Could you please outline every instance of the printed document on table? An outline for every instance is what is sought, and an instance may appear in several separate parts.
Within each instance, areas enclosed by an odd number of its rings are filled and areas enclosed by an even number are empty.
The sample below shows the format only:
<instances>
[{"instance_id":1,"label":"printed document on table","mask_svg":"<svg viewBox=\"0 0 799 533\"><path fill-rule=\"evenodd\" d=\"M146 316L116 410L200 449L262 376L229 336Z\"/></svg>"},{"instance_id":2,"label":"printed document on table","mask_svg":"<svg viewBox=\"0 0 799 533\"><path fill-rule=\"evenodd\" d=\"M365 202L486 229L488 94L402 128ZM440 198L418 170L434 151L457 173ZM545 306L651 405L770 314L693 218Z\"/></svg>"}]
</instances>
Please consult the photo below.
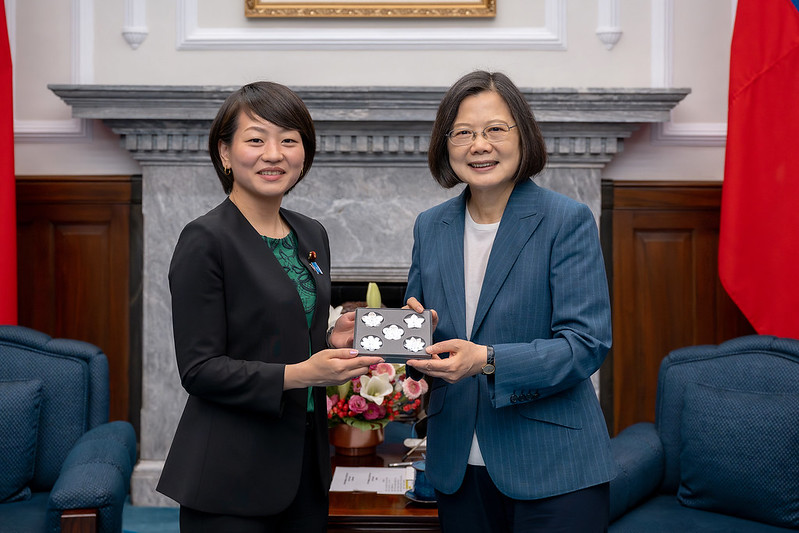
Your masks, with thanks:
<instances>
[{"instance_id":1,"label":"printed document on table","mask_svg":"<svg viewBox=\"0 0 799 533\"><path fill-rule=\"evenodd\" d=\"M350 467L336 467L330 489L331 492L375 492L379 494L404 494L407 490L412 490L415 477L415 471L411 466L403 468Z\"/></svg>"}]
</instances>

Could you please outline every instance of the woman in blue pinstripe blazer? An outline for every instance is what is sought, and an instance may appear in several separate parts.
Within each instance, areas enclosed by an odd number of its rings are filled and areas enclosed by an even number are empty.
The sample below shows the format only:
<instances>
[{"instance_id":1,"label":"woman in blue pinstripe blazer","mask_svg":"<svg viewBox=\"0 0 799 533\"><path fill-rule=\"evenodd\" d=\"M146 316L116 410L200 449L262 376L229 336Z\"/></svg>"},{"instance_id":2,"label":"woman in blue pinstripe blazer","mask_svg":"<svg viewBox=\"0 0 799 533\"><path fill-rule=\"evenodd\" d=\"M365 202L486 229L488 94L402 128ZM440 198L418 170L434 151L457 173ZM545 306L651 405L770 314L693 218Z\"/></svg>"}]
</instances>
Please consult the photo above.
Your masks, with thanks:
<instances>
[{"instance_id":1,"label":"woman in blue pinstripe blazer","mask_svg":"<svg viewBox=\"0 0 799 533\"><path fill-rule=\"evenodd\" d=\"M611 344L609 295L596 224L588 206L538 186L531 180L546 164L545 143L524 96L504 74L477 71L464 76L451 87L440 104L431 136L429 165L434 178L446 188L465 182L463 194L420 214L414 228L414 245L406 298L411 308L434 308L439 318L429 351L434 359L408 361L409 365L433 378L428 409L428 447L426 473L436 489L442 528L445 532L593 532L607 529L609 507L608 484L615 474L607 429L590 377L600 367Z\"/></svg>"}]
</instances>

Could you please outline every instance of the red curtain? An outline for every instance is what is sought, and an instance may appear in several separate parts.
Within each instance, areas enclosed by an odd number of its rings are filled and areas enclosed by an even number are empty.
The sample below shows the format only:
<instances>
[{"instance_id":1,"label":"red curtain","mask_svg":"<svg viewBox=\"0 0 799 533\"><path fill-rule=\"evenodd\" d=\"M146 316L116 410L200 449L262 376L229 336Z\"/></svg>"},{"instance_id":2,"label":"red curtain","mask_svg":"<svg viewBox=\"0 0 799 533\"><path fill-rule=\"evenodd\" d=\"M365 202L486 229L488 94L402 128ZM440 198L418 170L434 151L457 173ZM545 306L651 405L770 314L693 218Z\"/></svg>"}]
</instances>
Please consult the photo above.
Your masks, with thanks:
<instances>
[{"instance_id":1,"label":"red curtain","mask_svg":"<svg viewBox=\"0 0 799 533\"><path fill-rule=\"evenodd\" d=\"M17 324L17 264L16 241L16 212L15 187L13 114L12 65L4 0L0 0L0 324Z\"/></svg>"},{"instance_id":2,"label":"red curtain","mask_svg":"<svg viewBox=\"0 0 799 533\"><path fill-rule=\"evenodd\" d=\"M724 287L758 333L799 339L799 148L799 0L738 0L731 50L727 141L722 199L719 253L719 274Z\"/></svg>"}]
</instances>

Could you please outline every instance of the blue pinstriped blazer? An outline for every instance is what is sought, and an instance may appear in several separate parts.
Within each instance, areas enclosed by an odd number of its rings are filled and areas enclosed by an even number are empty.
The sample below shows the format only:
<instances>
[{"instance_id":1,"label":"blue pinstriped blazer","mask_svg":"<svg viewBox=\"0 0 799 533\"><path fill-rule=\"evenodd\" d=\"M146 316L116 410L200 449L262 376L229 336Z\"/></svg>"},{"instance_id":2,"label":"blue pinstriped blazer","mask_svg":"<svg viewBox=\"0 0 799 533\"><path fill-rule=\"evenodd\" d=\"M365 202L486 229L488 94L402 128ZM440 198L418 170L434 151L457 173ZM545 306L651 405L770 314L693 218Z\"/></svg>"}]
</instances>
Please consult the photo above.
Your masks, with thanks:
<instances>
[{"instance_id":1,"label":"blue pinstriped blazer","mask_svg":"<svg viewBox=\"0 0 799 533\"><path fill-rule=\"evenodd\" d=\"M471 341L495 347L496 373L492 376L477 375L453 384L434 378L428 408L427 475L438 490L452 494L462 484L474 428L489 473L499 490L514 499L535 499L561 494L609 481L616 475L606 426L590 377L602 364L611 344L610 308L607 281L595 222L589 207L526 180L516 186L505 209L491 252L475 316ZM463 246L467 188L461 195L420 214L415 222L413 251L406 298L414 296L426 307L437 310L439 318L433 341L465 337L465 312Z\"/></svg>"}]
</instances>

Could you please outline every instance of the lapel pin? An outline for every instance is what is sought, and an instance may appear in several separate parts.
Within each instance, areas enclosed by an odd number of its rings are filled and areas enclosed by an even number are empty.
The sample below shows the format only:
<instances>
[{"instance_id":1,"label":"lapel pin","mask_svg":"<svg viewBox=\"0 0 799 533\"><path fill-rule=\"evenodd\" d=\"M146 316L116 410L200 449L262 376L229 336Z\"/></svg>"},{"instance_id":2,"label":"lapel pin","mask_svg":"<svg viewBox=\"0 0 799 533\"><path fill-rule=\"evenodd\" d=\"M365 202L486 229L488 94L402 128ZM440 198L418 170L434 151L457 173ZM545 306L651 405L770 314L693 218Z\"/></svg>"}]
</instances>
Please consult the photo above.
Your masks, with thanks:
<instances>
[{"instance_id":1,"label":"lapel pin","mask_svg":"<svg viewBox=\"0 0 799 533\"><path fill-rule=\"evenodd\" d=\"M308 260L313 269L320 275L324 274L323 273L316 261L317 257L317 255L315 251L310 251L308 255Z\"/></svg>"}]
</instances>

